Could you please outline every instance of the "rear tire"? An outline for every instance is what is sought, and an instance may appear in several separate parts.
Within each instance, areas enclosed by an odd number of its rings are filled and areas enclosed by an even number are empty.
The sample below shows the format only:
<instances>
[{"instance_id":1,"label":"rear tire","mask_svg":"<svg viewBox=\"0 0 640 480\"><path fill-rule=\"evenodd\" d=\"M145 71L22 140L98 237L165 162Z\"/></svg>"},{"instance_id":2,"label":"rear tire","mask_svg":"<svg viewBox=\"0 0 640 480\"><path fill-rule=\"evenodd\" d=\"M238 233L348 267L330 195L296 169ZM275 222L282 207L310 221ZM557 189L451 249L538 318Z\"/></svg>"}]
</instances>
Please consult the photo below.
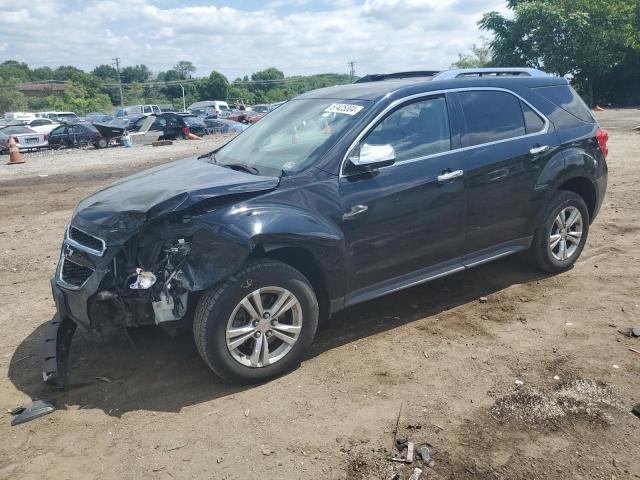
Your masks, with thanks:
<instances>
[{"instance_id":1,"label":"rear tire","mask_svg":"<svg viewBox=\"0 0 640 480\"><path fill-rule=\"evenodd\" d=\"M552 273L562 272L572 267L579 257L585 245L589 230L589 211L582 197L572 192L566 191L558 191L548 206L547 210L536 231L529 253L530 260L539 269Z\"/></svg>"},{"instance_id":2,"label":"rear tire","mask_svg":"<svg viewBox=\"0 0 640 480\"><path fill-rule=\"evenodd\" d=\"M108 142L106 138L102 137L103 138L98 139L95 144L96 148L105 148L108 146Z\"/></svg>"},{"instance_id":3,"label":"rear tire","mask_svg":"<svg viewBox=\"0 0 640 480\"><path fill-rule=\"evenodd\" d=\"M214 286L202 295L195 310L193 326L194 339L200 355L210 368L222 379L236 383L258 383L279 376L297 365L313 340L318 325L319 309L316 296L310 283L299 271L280 261L268 259L257 259L248 262L240 271L224 283Z\"/></svg>"}]
</instances>

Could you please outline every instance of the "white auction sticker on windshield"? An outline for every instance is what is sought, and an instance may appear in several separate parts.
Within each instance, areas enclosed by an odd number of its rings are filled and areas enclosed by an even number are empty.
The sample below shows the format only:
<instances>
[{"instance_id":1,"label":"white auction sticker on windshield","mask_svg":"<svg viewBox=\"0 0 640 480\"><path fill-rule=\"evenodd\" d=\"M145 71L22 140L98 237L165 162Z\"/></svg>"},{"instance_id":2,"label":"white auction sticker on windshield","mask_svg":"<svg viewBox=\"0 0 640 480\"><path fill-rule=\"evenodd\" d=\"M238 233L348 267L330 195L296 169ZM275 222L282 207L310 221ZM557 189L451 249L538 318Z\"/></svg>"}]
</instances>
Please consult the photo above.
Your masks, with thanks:
<instances>
[{"instance_id":1,"label":"white auction sticker on windshield","mask_svg":"<svg viewBox=\"0 0 640 480\"><path fill-rule=\"evenodd\" d=\"M348 104L334 103L328 107L323 111L331 113L337 113L349 115L355 115L365 107L358 105Z\"/></svg>"}]
</instances>

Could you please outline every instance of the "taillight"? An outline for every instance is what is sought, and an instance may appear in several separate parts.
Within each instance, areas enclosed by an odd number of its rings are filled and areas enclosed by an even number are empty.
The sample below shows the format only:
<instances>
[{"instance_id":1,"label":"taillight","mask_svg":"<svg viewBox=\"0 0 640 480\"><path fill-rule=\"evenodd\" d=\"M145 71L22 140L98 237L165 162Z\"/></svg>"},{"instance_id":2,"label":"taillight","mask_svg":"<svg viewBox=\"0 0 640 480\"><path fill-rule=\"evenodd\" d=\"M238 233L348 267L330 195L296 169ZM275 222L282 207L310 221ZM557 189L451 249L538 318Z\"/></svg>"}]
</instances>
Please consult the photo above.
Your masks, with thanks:
<instances>
[{"instance_id":1,"label":"taillight","mask_svg":"<svg viewBox=\"0 0 640 480\"><path fill-rule=\"evenodd\" d=\"M183 127L182 130L183 135L186 137L188 137L190 133L190 131L189 127Z\"/></svg>"},{"instance_id":2,"label":"taillight","mask_svg":"<svg viewBox=\"0 0 640 480\"><path fill-rule=\"evenodd\" d=\"M47 142L48 142L48 135L45 134L44 137L44 141Z\"/></svg>"},{"instance_id":3,"label":"taillight","mask_svg":"<svg viewBox=\"0 0 640 480\"><path fill-rule=\"evenodd\" d=\"M601 128L599 128L596 134L596 138L597 140L603 155L606 158L608 155L608 149L607 144L609 137L609 135L607 131Z\"/></svg>"}]
</instances>

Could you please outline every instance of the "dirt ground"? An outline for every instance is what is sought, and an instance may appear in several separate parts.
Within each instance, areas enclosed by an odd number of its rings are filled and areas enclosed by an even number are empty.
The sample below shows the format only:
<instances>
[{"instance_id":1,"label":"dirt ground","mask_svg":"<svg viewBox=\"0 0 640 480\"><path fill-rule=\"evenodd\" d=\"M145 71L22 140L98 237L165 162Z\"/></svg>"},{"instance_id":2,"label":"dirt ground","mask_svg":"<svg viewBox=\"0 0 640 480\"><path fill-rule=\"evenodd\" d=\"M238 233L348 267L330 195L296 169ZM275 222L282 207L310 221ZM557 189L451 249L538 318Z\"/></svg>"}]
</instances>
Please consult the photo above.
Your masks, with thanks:
<instances>
[{"instance_id":1,"label":"dirt ground","mask_svg":"<svg viewBox=\"0 0 640 480\"><path fill-rule=\"evenodd\" d=\"M517 258L506 259L348 309L323 328L305 361L292 373L263 385L243 388L222 383L204 366L189 335L173 339L151 329L133 338L133 347L120 332L100 339L77 333L72 350L72 386L65 392L52 392L42 383L38 358L43 325L54 313L49 284L58 256L63 230L78 200L109 182L140 169L212 147L216 140L180 143L169 147L67 152L52 157L34 153L23 166L0 167L0 288L4 300L0 313L0 478L7 479L160 479L191 478L224 479L388 479L397 471L406 479L411 468L387 461L397 416L402 405L399 434L417 443L429 442L437 451L434 468L425 468L424 479L605 479L640 478L640 420L629 412L640 399L640 355L629 350L630 346L640 350L640 339L627 338L617 331L640 323L640 133L630 129L640 123L639 109L603 112L598 118L611 134L609 191L581 259L572 270L554 277L534 272ZM50 415L13 428L8 410L31 399L52 398L59 409Z\"/></svg>"}]
</instances>

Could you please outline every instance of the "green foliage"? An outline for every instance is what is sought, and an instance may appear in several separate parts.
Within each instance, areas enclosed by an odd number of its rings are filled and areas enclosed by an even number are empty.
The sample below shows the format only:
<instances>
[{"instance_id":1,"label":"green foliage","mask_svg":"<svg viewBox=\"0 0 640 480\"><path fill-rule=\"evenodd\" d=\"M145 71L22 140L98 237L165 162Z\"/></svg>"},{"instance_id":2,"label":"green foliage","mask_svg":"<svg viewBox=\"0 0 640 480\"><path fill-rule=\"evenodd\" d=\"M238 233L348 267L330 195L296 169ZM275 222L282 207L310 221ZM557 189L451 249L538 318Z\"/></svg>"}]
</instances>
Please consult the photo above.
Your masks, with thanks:
<instances>
[{"instance_id":1,"label":"green foliage","mask_svg":"<svg viewBox=\"0 0 640 480\"><path fill-rule=\"evenodd\" d=\"M27 102L25 96L17 90L17 83L14 78L10 80L6 80L0 81L0 112L11 111L24 111L27 107Z\"/></svg>"},{"instance_id":2,"label":"green foliage","mask_svg":"<svg viewBox=\"0 0 640 480\"><path fill-rule=\"evenodd\" d=\"M121 72L121 78L123 83L131 83L136 82L141 83L148 82L151 76L151 72L146 65L140 64L142 65L128 66L123 68Z\"/></svg>"},{"instance_id":3,"label":"green foliage","mask_svg":"<svg viewBox=\"0 0 640 480\"><path fill-rule=\"evenodd\" d=\"M483 39L484 41L482 45L473 44L470 53L459 53L457 61L451 64L451 68L481 68L490 66L491 62L491 49L488 43L488 41Z\"/></svg>"},{"instance_id":4,"label":"green foliage","mask_svg":"<svg viewBox=\"0 0 640 480\"><path fill-rule=\"evenodd\" d=\"M229 83L225 76L216 71L212 71L208 78L201 80L198 84L197 89L198 95L201 99L216 100L222 100L227 98L227 94Z\"/></svg>"},{"instance_id":5,"label":"green foliage","mask_svg":"<svg viewBox=\"0 0 640 480\"><path fill-rule=\"evenodd\" d=\"M640 48L640 3L636 0L512 0L507 3L513 14L506 17L494 12L486 13L479 23L480 27L495 34L491 46L493 64L504 66L528 66L539 68L561 76L572 74L578 87L587 92L591 105L602 93L602 81L624 62L628 55Z\"/></svg>"},{"instance_id":6,"label":"green foliage","mask_svg":"<svg viewBox=\"0 0 640 480\"><path fill-rule=\"evenodd\" d=\"M173 67L173 71L174 71L179 75L178 79L184 79L191 78L192 74L196 71L196 69L192 62L188 61L180 61Z\"/></svg>"}]
</instances>

